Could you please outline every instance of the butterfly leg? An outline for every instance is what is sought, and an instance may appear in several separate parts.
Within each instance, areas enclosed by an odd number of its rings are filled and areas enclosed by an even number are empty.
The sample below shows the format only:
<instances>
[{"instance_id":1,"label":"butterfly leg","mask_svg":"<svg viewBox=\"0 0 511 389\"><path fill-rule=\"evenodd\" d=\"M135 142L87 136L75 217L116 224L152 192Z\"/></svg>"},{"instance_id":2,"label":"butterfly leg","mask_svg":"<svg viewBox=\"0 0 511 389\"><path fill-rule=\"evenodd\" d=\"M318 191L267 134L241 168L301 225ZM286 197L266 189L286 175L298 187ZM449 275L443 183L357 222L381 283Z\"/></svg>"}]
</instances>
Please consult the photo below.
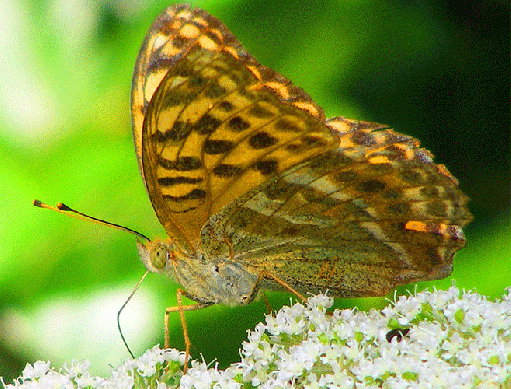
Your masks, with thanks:
<instances>
[{"instance_id":1,"label":"butterfly leg","mask_svg":"<svg viewBox=\"0 0 511 389\"><path fill-rule=\"evenodd\" d=\"M224 237L223 242L228 246L229 252L229 258L232 260L234 260L234 248L232 243L230 239L226 237Z\"/></svg>"},{"instance_id":2,"label":"butterfly leg","mask_svg":"<svg viewBox=\"0 0 511 389\"><path fill-rule=\"evenodd\" d=\"M306 298L300 293L296 290L290 285L272 273L267 270L263 270L259 275L257 282L258 285L261 282L263 278L268 278L273 280L279 284L284 288L295 295L296 296L304 302L306 302Z\"/></svg>"},{"instance_id":3,"label":"butterfly leg","mask_svg":"<svg viewBox=\"0 0 511 389\"><path fill-rule=\"evenodd\" d=\"M268 314L273 316L272 308L270 303L265 293L263 291L261 294L265 305L268 312Z\"/></svg>"},{"instance_id":4,"label":"butterfly leg","mask_svg":"<svg viewBox=\"0 0 511 389\"><path fill-rule=\"evenodd\" d=\"M188 295L186 291L182 289L178 288L177 291L177 299L178 305L173 307L166 308L165 315L165 349L168 349L170 347L169 336L169 319L170 313L178 311L180 315L180 319L183 330L183 334L185 343L185 354L184 373L186 373L188 365L188 361L190 353L191 346L184 314L184 311L190 311L202 309L207 307L212 304L200 303L196 303L189 305L183 305L182 298L183 295L186 296Z\"/></svg>"}]
</instances>

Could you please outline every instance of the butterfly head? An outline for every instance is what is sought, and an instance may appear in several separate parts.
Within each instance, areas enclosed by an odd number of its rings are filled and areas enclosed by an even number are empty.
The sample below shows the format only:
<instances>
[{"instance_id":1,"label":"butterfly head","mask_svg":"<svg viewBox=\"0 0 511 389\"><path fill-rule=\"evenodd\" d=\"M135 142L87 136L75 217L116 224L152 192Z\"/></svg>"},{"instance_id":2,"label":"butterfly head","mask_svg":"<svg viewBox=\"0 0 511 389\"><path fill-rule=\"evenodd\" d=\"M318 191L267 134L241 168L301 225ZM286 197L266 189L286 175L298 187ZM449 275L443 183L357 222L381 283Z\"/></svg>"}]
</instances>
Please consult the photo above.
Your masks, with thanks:
<instances>
[{"instance_id":1,"label":"butterfly head","mask_svg":"<svg viewBox=\"0 0 511 389\"><path fill-rule=\"evenodd\" d=\"M137 247L141 260L144 264L149 272L158 273L169 273L172 268L172 259L175 258L175 251L173 245L170 243L166 243L159 241L150 241L144 244L137 239Z\"/></svg>"}]
</instances>

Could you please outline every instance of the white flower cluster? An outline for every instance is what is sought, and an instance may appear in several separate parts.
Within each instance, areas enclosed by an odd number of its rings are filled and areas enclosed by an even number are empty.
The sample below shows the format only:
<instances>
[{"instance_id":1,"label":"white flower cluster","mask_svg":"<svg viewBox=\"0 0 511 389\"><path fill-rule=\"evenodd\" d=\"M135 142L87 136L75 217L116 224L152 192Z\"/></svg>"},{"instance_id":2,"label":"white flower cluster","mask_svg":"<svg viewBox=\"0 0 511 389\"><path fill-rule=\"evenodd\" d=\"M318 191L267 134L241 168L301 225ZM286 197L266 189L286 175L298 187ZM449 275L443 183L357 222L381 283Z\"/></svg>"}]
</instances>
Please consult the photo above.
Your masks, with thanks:
<instances>
[{"instance_id":1,"label":"white flower cluster","mask_svg":"<svg viewBox=\"0 0 511 389\"><path fill-rule=\"evenodd\" d=\"M95 388L116 389L146 388L165 389L169 387L162 381L168 378L168 383L177 388L185 359L185 353L174 349L162 350L157 345L148 350L140 357L134 360L130 360L112 370L109 378L92 377L89 371L90 363L86 361L73 361L68 365L66 364L58 371L50 367L50 362L37 361L33 366L28 363L21 376L12 384L3 386L7 389L78 389L85 388L90 389Z\"/></svg>"},{"instance_id":2,"label":"white flower cluster","mask_svg":"<svg viewBox=\"0 0 511 389\"><path fill-rule=\"evenodd\" d=\"M249 336L249 343L244 344L242 362L235 367L244 381L261 388L276 387L329 387L358 388L370 387L401 388L462 388L511 386L511 309L510 288L502 300L495 302L487 301L485 297L474 293L463 293L461 297L458 289L453 287L446 291L423 292L413 297L402 297L381 312L373 310L367 313L348 310L335 311L329 316L326 310L334 301L323 294L310 298L306 307L300 304L284 308L274 317L267 317L267 323L258 325ZM409 330L406 336L389 337L389 332L394 329Z\"/></svg>"},{"instance_id":3,"label":"white flower cluster","mask_svg":"<svg viewBox=\"0 0 511 389\"><path fill-rule=\"evenodd\" d=\"M164 351L154 348L138 359L129 362L113 371L110 379L91 378L88 374L86 364L76 364L63 368L61 374L51 370L48 363L38 362L32 366L28 365L23 374L13 385L7 385L7 389L44 388L155 388L159 389L175 387L200 389L205 388L292 388L296 387L323 388L511 388L511 287L500 300L492 302L474 292L461 292L453 287L446 291L422 292L414 296L400 298L382 311L361 312L350 310L327 312L334 300L324 295L311 297L306 306L298 303L291 307L284 307L274 316L267 316L265 324L258 324L243 347L241 361L222 371L195 360L185 375L181 374L185 355L174 350ZM168 371L162 368L165 362L170 362Z\"/></svg>"}]
</instances>

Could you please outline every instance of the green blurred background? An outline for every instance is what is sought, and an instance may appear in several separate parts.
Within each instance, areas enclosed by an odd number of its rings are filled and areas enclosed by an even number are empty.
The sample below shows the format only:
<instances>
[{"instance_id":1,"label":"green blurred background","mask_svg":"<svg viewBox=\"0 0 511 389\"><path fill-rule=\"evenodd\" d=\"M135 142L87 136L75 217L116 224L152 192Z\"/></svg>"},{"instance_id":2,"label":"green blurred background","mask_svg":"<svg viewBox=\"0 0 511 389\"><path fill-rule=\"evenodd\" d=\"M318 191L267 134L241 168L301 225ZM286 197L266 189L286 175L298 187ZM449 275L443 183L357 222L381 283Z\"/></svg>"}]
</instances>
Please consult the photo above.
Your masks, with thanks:
<instances>
[{"instance_id":1,"label":"green blurred background","mask_svg":"<svg viewBox=\"0 0 511 389\"><path fill-rule=\"evenodd\" d=\"M115 321L116 313L145 269L138 259L133 236L31 206L35 197L51 204L61 201L81 211L134 228L149 236L163 236L140 177L132 143L129 107L131 76L138 49L152 21L170 1L88 0L1 1L0 48L0 156L1 160L0 243L0 374L8 382L18 376L27 362L50 360L57 366L72 359L90 359L97 374L129 357L120 340ZM192 3L219 17L262 64L272 67L306 90L325 109L327 116L338 115L385 123L404 133L417 137L460 181L461 187L471 198L470 208L476 219L465 229L469 245L456 256L454 275L446 280L418 285L447 288L454 279L458 287L476 290L495 299L511 284L509 109L509 1L485 0L465 2L357 0L343 1L233 1L211 0ZM201 352L207 362L217 358L223 367L239 359L238 350L248 330L264 317L265 305L260 302L234 310L218 306L186 314L196 358ZM175 286L171 281L151 274L122 314L122 326L135 355L163 340L163 308L176 305ZM382 307L384 299L337 300L336 307ZM182 334L177 315L172 318L172 346L183 348ZM276 309L290 300L288 294L272 293L269 300Z\"/></svg>"}]
</instances>

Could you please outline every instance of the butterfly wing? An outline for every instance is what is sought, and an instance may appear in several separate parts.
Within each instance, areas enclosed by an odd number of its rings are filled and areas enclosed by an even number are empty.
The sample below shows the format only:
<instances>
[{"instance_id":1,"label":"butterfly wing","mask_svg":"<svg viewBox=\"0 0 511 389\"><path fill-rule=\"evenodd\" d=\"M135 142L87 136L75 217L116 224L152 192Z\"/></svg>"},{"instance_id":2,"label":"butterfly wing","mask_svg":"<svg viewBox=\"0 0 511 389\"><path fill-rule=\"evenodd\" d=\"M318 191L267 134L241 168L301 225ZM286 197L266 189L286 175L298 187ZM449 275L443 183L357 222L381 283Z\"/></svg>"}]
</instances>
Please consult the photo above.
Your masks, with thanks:
<instances>
[{"instance_id":1,"label":"butterfly wing","mask_svg":"<svg viewBox=\"0 0 511 389\"><path fill-rule=\"evenodd\" d=\"M336 118L325 122L335 135L338 147L314 156L264 183L228 205L206 223L202 232L202 244L210 257L227 257L231 249L235 259L256 275L263 269L268 270L298 290L313 292L329 290L334 296L347 297L383 295L398 285L419 281L444 278L451 273L453 256L465 243L461 227L472 219L466 207L468 199L457 187L457 182L442 165L435 165L429 152L419 147L419 142L413 138L395 132L379 124Z\"/></svg>"},{"instance_id":2,"label":"butterfly wing","mask_svg":"<svg viewBox=\"0 0 511 389\"><path fill-rule=\"evenodd\" d=\"M241 47L239 43L220 21L200 9L191 10L186 6L173 6L164 11L157 19L148 34L139 55L134 76L132 98L132 112L136 150L147 189L157 216L171 238L182 251L192 254L198 250L200 243L200 230L208 219L228 204L269 179L314 156L336 148L336 139L325 123L322 110L302 91L281 75L261 65Z\"/></svg>"}]
</instances>

